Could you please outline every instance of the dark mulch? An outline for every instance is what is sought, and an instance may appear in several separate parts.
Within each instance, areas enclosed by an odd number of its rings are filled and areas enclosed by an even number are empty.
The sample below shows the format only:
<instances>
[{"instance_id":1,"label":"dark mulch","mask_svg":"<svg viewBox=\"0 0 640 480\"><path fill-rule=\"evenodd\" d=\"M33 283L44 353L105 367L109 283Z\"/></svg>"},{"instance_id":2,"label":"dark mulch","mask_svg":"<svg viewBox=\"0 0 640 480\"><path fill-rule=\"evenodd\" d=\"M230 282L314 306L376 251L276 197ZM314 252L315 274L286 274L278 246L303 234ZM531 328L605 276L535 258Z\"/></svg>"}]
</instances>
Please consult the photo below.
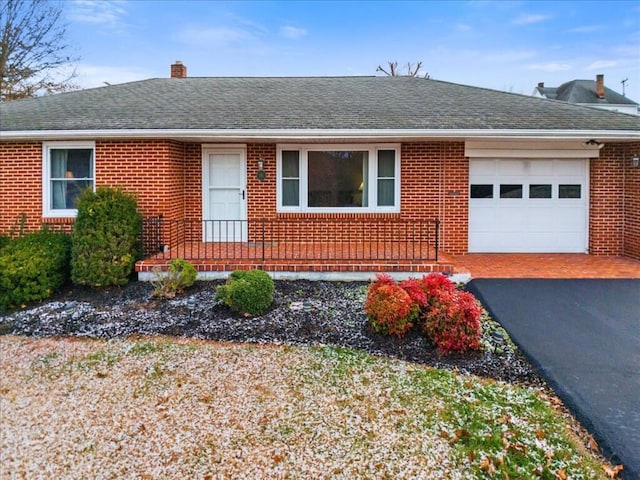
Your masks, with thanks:
<instances>
[{"instance_id":1,"label":"dark mulch","mask_svg":"<svg viewBox=\"0 0 640 480\"><path fill-rule=\"evenodd\" d=\"M259 317L247 318L237 315L213 297L219 281L199 282L183 294L171 300L154 298L152 283L132 282L121 288L96 289L68 287L49 301L36 306L0 316L0 334L24 335L37 337L72 336L95 338L110 338L134 335L167 335L236 342L273 343L300 345L334 345L364 350L372 353L509 382L543 386L543 382L534 369L514 347L507 343L501 353L495 352L496 341L490 334L491 327L486 329L484 338L488 347L482 352L473 352L460 355L442 355L418 332L411 332L402 339L380 335L372 331L362 310L367 284L360 282L276 281L275 301L270 311ZM311 301L310 312L295 309L297 302Z\"/></svg>"}]
</instances>

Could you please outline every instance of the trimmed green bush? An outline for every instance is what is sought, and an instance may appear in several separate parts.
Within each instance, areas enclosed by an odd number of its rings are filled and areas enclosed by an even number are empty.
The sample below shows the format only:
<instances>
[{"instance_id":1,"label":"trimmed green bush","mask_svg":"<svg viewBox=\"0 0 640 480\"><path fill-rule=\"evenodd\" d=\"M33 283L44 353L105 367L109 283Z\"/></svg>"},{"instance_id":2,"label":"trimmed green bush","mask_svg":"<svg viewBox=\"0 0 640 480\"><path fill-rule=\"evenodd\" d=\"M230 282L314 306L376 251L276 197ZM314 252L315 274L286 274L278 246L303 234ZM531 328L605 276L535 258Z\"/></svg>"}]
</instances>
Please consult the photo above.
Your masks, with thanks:
<instances>
[{"instance_id":1,"label":"trimmed green bush","mask_svg":"<svg viewBox=\"0 0 640 480\"><path fill-rule=\"evenodd\" d=\"M6 246L7 245L8 245L11 239L10 238L8 235L0 235L0 250Z\"/></svg>"},{"instance_id":2,"label":"trimmed green bush","mask_svg":"<svg viewBox=\"0 0 640 480\"><path fill-rule=\"evenodd\" d=\"M169 263L168 271L164 274L157 272L155 280L153 281L155 288L153 295L166 298L173 298L178 293L180 293L194 284L197 276L197 272L194 266L186 260L182 259L172 259Z\"/></svg>"},{"instance_id":3,"label":"trimmed green bush","mask_svg":"<svg viewBox=\"0 0 640 480\"><path fill-rule=\"evenodd\" d=\"M0 310L5 310L23 305L29 302L42 300L49 297L65 283L69 275L70 239L67 234L53 232L45 229L8 241L0 251Z\"/></svg>"},{"instance_id":4,"label":"trimmed green bush","mask_svg":"<svg viewBox=\"0 0 640 480\"><path fill-rule=\"evenodd\" d=\"M142 218L138 211L136 198L116 188L108 187L101 187L94 192L87 188L78 198L78 213L72 234L71 278L74 283L96 287L115 285L123 285L128 282L136 261L140 256L139 236L141 232Z\"/></svg>"},{"instance_id":5,"label":"trimmed green bush","mask_svg":"<svg viewBox=\"0 0 640 480\"><path fill-rule=\"evenodd\" d=\"M226 284L218 287L216 293L216 298L220 299L233 310L245 315L252 316L260 315L266 311L273 302L274 283L272 279L266 272L259 270L235 270L229 277Z\"/></svg>"}]
</instances>

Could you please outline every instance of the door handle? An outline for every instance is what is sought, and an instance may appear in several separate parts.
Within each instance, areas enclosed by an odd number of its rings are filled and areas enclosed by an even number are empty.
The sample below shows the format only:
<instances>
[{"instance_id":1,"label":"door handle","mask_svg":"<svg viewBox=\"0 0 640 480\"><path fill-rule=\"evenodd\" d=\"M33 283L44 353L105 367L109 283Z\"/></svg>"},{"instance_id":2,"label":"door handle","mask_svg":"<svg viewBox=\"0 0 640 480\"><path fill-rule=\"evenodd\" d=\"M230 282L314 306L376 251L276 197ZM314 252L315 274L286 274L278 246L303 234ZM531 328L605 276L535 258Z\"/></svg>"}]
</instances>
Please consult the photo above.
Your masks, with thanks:
<instances>
[{"instance_id":1,"label":"door handle","mask_svg":"<svg viewBox=\"0 0 640 480\"><path fill-rule=\"evenodd\" d=\"M241 193L242 199L245 200L245 190L243 189Z\"/></svg>"}]
</instances>

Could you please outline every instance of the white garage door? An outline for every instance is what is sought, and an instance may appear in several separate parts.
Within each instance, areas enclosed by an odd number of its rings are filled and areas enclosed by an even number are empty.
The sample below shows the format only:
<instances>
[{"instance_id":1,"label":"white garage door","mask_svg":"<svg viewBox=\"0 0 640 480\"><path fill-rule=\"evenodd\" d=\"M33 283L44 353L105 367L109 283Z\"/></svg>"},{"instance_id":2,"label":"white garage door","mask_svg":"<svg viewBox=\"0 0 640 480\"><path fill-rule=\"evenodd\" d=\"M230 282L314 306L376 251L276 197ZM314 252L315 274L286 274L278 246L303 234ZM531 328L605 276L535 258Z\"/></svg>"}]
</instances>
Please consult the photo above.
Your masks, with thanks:
<instances>
[{"instance_id":1,"label":"white garage door","mask_svg":"<svg viewBox=\"0 0 640 480\"><path fill-rule=\"evenodd\" d=\"M587 249L588 161L571 159L558 160L544 159L471 159L470 165L469 216L469 252L523 252L540 253L547 252L562 253L575 252L584 253Z\"/></svg>"}]
</instances>

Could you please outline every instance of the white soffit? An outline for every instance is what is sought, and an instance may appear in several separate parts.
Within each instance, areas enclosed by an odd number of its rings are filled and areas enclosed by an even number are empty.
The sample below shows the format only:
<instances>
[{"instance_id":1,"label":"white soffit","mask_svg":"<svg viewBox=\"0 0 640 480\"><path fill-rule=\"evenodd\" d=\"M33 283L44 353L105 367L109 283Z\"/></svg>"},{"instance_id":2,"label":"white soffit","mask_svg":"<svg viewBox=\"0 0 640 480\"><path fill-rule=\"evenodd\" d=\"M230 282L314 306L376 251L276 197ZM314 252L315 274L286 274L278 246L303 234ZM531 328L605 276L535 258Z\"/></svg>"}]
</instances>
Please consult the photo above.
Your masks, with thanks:
<instances>
[{"instance_id":1,"label":"white soffit","mask_svg":"<svg viewBox=\"0 0 640 480\"><path fill-rule=\"evenodd\" d=\"M585 145L583 141L557 141L549 140L527 141L504 140L500 141L492 140L470 140L465 142L465 156L471 158L573 158L577 159L592 158L598 158L602 145Z\"/></svg>"}]
</instances>

